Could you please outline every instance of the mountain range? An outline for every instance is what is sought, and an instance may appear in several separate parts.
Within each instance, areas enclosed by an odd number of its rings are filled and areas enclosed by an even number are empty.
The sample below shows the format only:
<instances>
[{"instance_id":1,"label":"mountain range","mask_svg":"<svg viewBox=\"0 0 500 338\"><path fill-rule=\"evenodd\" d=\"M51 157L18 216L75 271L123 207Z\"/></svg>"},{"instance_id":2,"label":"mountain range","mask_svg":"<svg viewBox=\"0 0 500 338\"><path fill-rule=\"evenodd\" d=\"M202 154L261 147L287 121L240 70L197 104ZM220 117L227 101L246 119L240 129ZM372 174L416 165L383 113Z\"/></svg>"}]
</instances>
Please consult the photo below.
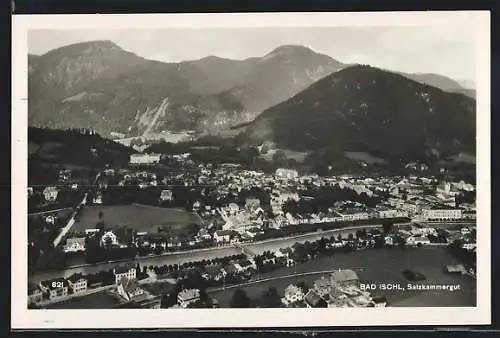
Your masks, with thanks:
<instances>
[{"instance_id":1,"label":"mountain range","mask_svg":"<svg viewBox=\"0 0 500 338\"><path fill-rule=\"evenodd\" d=\"M56 129L77 128L91 128L105 136L118 132L131 136L167 131L196 130L202 132L216 132L238 124L251 122L257 117L255 123L263 123L270 110L274 111L304 90L308 91L327 77L355 67L338 61L326 55L315 52L307 47L291 45L281 46L261 57L253 57L242 60L232 60L210 56L198 60L169 63L149 60L124 50L111 41L92 41L65 46L40 55L28 55L29 125ZM474 92L460 85L457 81L435 74L399 74L406 80L435 87L447 92L459 92L473 97ZM263 110L266 114L258 117Z\"/></svg>"},{"instance_id":2,"label":"mountain range","mask_svg":"<svg viewBox=\"0 0 500 338\"><path fill-rule=\"evenodd\" d=\"M462 153L475 154L476 123L475 100L461 93L450 93L435 87L418 82L402 75L363 65L359 65L346 68L325 77L291 98L266 110L245 127L241 137L247 142L257 145L267 141L274 143L280 148L302 151L315 151L327 147L339 153L348 152L367 152L373 155L387 159L426 160L430 158L441 159Z\"/></svg>"}]
</instances>

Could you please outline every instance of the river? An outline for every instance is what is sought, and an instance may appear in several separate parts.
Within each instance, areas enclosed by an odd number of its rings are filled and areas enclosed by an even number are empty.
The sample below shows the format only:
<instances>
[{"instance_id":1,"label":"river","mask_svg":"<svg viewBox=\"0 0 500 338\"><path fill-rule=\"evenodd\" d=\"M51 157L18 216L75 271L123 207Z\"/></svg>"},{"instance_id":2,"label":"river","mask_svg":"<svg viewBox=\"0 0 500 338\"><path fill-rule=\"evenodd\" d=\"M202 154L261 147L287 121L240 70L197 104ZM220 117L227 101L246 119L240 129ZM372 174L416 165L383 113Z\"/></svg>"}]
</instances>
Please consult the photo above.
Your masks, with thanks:
<instances>
[{"instance_id":1,"label":"river","mask_svg":"<svg viewBox=\"0 0 500 338\"><path fill-rule=\"evenodd\" d=\"M210 259L238 254L242 253L241 249L229 246L220 247L167 254L169 255L143 257L128 261L126 262L131 264L162 265L179 264L206 259ZM380 227L379 225L368 225L361 227L354 227L318 232L291 237L272 239L250 244L244 244L244 246L253 252L259 254L265 251L275 251L281 248L289 247L298 242L313 241L319 239L324 236L329 236L341 234L345 238L351 233L355 234L355 230L375 228ZM62 277L66 278L75 273L89 274L111 269L117 266L125 264L125 262L116 262L114 263L102 263L94 265L89 265L72 267L59 271L38 272L30 276L29 280L36 283L42 281Z\"/></svg>"}]
</instances>

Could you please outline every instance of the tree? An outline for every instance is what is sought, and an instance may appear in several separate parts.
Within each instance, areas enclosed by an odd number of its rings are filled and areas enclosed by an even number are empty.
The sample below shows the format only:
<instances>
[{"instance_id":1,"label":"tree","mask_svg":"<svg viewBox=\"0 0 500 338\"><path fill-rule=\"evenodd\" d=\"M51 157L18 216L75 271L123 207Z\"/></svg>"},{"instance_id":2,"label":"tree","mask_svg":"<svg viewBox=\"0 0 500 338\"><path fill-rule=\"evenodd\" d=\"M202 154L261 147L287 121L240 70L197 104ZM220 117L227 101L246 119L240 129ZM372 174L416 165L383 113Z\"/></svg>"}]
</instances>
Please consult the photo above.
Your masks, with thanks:
<instances>
[{"instance_id":1,"label":"tree","mask_svg":"<svg viewBox=\"0 0 500 338\"><path fill-rule=\"evenodd\" d=\"M234 293L232 298L230 302L230 307L233 308L250 308L251 306L252 301L251 300L247 295L244 290L240 289L237 289Z\"/></svg>"},{"instance_id":2,"label":"tree","mask_svg":"<svg viewBox=\"0 0 500 338\"><path fill-rule=\"evenodd\" d=\"M393 227L393 223L389 222L384 222L383 225L383 233L385 234L389 233L392 229Z\"/></svg>"},{"instance_id":3,"label":"tree","mask_svg":"<svg viewBox=\"0 0 500 338\"><path fill-rule=\"evenodd\" d=\"M273 158L273 162L274 162L278 165L282 165L286 164L287 160L287 157L283 150L277 150L273 155L272 160Z\"/></svg>"},{"instance_id":4,"label":"tree","mask_svg":"<svg viewBox=\"0 0 500 338\"><path fill-rule=\"evenodd\" d=\"M270 287L262 293L261 300L261 305L265 308L277 308L281 306L281 300L275 287Z\"/></svg>"}]
</instances>

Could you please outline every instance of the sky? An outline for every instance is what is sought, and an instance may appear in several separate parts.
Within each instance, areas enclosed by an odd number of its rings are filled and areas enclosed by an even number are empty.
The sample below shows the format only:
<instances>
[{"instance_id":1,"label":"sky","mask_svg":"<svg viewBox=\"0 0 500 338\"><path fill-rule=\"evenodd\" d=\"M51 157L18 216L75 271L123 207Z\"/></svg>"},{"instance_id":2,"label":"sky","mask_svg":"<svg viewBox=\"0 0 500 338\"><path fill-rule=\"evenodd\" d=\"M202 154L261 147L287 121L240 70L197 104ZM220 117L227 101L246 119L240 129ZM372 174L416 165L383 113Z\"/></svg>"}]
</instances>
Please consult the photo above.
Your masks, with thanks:
<instances>
[{"instance_id":1,"label":"sky","mask_svg":"<svg viewBox=\"0 0 500 338\"><path fill-rule=\"evenodd\" d=\"M170 62L199 59L211 55L233 59L241 59L264 55L281 45L303 45L345 63L361 63L397 71L416 73L435 73L444 75L460 81L475 81L475 41L474 30L461 26L435 28L419 26L417 27L321 27L299 28L182 28L131 30L122 29L112 30L31 30L28 35L28 47L29 53L41 55L55 48L74 43L96 40L111 40L124 49L148 59Z\"/></svg>"}]
</instances>

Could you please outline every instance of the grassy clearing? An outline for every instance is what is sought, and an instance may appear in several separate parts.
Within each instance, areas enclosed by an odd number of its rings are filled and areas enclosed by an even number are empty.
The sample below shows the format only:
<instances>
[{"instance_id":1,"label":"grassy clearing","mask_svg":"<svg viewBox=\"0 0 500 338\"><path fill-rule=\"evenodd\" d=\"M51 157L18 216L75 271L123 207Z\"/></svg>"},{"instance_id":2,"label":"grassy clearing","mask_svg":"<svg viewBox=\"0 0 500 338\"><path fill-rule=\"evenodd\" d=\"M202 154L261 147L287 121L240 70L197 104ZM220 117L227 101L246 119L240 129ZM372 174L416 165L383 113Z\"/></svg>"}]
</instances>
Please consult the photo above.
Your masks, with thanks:
<instances>
[{"instance_id":1,"label":"grassy clearing","mask_svg":"<svg viewBox=\"0 0 500 338\"><path fill-rule=\"evenodd\" d=\"M167 227L174 233L180 233L191 226L200 224L200 219L195 214L179 209L164 208L135 205L114 205L112 206L93 206L84 208L80 218L80 221L73 226L72 231L83 231L87 229L95 228L96 224L100 221L99 214L102 210L102 219L107 227L115 227L126 226L135 229L140 232L145 232L156 233L159 226Z\"/></svg>"}]
</instances>

